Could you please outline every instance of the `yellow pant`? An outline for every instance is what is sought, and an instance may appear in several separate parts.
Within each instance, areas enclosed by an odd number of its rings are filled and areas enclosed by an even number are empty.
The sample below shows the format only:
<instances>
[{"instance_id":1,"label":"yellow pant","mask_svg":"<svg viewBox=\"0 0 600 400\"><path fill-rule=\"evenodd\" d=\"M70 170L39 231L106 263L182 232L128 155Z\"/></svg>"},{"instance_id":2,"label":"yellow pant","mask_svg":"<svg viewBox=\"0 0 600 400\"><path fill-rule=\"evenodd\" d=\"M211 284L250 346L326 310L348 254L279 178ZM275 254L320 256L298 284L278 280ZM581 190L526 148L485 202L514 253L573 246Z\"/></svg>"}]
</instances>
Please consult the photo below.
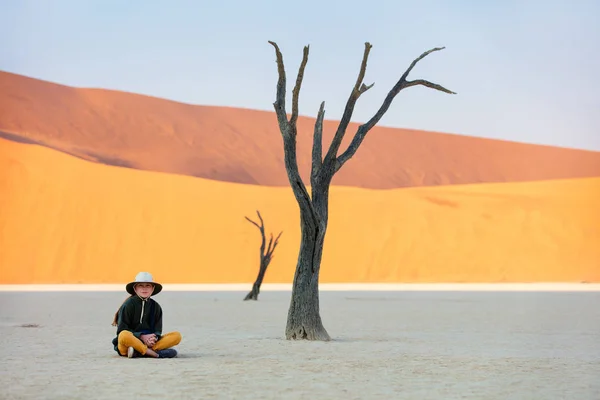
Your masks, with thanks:
<instances>
[{"instance_id":1,"label":"yellow pant","mask_svg":"<svg viewBox=\"0 0 600 400\"><path fill-rule=\"evenodd\" d=\"M125 330L118 334L118 347L119 353L123 356L127 355L127 351L129 347L133 347L138 352L143 355L146 355L147 346L139 339L134 336L132 332ZM182 337L179 332L171 332L163 335L161 337L151 349L155 351L158 351L170 348L180 343Z\"/></svg>"}]
</instances>

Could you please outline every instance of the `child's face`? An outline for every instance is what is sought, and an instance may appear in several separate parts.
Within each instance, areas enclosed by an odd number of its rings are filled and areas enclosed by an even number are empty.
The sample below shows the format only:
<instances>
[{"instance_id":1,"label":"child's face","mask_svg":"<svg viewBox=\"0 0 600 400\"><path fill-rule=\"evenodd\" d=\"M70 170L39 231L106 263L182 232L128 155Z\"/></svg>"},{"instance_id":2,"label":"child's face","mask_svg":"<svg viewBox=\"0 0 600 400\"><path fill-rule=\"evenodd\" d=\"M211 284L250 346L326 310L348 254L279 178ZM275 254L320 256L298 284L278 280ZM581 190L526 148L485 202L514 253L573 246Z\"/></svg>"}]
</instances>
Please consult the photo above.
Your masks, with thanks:
<instances>
[{"instance_id":1,"label":"child's face","mask_svg":"<svg viewBox=\"0 0 600 400\"><path fill-rule=\"evenodd\" d=\"M149 297L153 292L155 286L150 283L138 283L140 284L136 284L134 289L135 291L140 297L145 298Z\"/></svg>"}]
</instances>

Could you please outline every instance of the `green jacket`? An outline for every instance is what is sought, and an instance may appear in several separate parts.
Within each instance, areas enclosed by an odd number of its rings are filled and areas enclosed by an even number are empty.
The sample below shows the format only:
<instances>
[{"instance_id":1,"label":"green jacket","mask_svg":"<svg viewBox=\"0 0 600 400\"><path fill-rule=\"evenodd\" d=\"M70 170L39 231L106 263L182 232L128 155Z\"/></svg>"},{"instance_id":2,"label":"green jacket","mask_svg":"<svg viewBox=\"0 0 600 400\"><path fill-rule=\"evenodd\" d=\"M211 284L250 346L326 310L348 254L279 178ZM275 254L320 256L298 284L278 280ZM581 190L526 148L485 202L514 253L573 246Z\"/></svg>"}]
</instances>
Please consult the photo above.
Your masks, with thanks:
<instances>
[{"instance_id":1,"label":"green jacket","mask_svg":"<svg viewBox=\"0 0 600 400\"><path fill-rule=\"evenodd\" d=\"M116 351L118 351L117 345L118 343L118 336L121 331L127 330L132 332L134 336L139 339L142 334L147 334L154 333L160 340L162 332L162 308L154 299L150 298L143 300L138 296L132 296L123 303L118 312L117 325L117 335L112 342Z\"/></svg>"}]
</instances>

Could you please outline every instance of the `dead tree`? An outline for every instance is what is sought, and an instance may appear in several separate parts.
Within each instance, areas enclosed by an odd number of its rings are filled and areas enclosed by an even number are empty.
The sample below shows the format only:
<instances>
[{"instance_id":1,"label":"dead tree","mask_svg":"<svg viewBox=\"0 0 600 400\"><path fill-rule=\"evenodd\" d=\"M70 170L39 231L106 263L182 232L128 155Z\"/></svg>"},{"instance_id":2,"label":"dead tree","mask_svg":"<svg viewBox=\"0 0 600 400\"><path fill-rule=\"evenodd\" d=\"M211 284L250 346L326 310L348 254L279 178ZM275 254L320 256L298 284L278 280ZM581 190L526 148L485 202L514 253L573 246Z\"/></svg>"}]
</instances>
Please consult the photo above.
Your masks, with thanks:
<instances>
[{"instance_id":1,"label":"dead tree","mask_svg":"<svg viewBox=\"0 0 600 400\"><path fill-rule=\"evenodd\" d=\"M396 95L403 89L420 85L450 94L455 93L437 84L421 79L407 80L408 75L418 62L431 53L445 48L434 48L425 52L413 61L387 95L375 115L365 123L359 126L347 149L338 156L338 151L350 122L355 105L359 97L374 86L363 84L371 43L366 43L358 77L348 99L340 122L329 148L323 158L322 143L324 111L324 101L320 106L314 127L312 153L312 164L310 176L311 190L310 196L299 173L297 161L296 144L299 94L309 53L309 46L304 46L303 55L292 94L292 108L290 118L287 118L286 105L286 75L283 57L276 42L268 41L275 49L278 77L276 92L276 100L273 104L283 140L285 166L290 184L299 207L300 215L301 239L287 321L286 339L330 340L330 336L324 327L320 316L318 284L320 267L328 221L328 202L330 185L333 177L349 159L353 157L369 131L374 127L387 111Z\"/></svg>"},{"instance_id":2,"label":"dead tree","mask_svg":"<svg viewBox=\"0 0 600 400\"><path fill-rule=\"evenodd\" d=\"M259 272L251 290L244 299L244 301L249 300L257 300L260 291L260 287L264 278L268 266L273 257L273 253L278 244L279 239L282 233L281 231L274 240L272 232L270 235L270 239L268 245L266 243L264 224L262 217L259 211L256 212L260 221L260 226L257 222L253 221L247 217L245 217L248 221L257 227L260 231L262 239L260 249L260 261Z\"/></svg>"}]
</instances>

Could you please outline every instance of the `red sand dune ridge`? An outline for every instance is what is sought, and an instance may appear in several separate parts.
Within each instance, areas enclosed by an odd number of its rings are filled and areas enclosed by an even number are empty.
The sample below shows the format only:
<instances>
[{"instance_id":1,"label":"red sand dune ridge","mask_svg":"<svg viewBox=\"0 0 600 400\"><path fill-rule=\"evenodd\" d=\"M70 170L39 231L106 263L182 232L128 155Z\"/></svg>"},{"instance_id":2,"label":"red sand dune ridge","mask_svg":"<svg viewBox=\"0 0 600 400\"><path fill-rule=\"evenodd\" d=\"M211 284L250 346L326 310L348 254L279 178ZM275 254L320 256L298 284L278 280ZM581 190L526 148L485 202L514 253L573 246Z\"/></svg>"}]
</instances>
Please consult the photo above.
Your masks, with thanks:
<instances>
[{"instance_id":1,"label":"red sand dune ridge","mask_svg":"<svg viewBox=\"0 0 600 400\"><path fill-rule=\"evenodd\" d=\"M219 107L190 105L147 96L108 90L74 88L0 71L0 135L13 140L37 143L86 159L112 165L187 175L223 181L273 186L288 186L288 180L283 165L283 149L274 112ZM494 182L511 182L600 176L600 152L585 151L404 129L374 127L355 156L334 178L333 184L366 188L386 189L403 187ZM306 178L309 171L314 118L301 117L299 121L298 158L302 174ZM325 121L324 143L328 144L337 125L337 121ZM347 146L358 125L350 124L342 149Z\"/></svg>"}]
</instances>

